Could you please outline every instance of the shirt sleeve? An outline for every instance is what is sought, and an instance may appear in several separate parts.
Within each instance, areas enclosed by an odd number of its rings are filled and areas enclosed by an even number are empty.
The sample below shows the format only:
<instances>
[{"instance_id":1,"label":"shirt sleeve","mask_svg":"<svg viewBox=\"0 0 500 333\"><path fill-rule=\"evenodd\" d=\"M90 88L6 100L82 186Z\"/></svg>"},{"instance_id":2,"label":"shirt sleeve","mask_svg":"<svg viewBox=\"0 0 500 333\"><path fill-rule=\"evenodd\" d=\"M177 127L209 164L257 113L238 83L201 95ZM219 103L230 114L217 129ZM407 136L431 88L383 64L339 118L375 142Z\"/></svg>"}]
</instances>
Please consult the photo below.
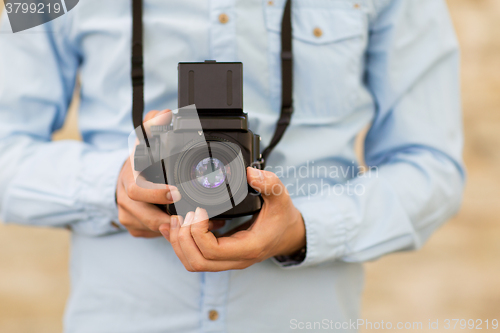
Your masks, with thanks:
<instances>
[{"instance_id":1,"label":"shirt sleeve","mask_svg":"<svg viewBox=\"0 0 500 333\"><path fill-rule=\"evenodd\" d=\"M349 185L343 183L343 191L334 191L325 195L294 198L294 203L303 215L306 229L307 253L304 261L290 267L304 267L329 261L361 262L371 260L395 251L418 249L438 227L457 212L461 203L465 174L461 156L463 143L459 81L459 48L444 0L394 0L380 6L379 11L371 23L370 39L366 56L366 85L373 95L376 106L376 114L365 141L365 160L369 168L368 172L351 180ZM291 265L274 261L281 266Z\"/></svg>"},{"instance_id":2,"label":"shirt sleeve","mask_svg":"<svg viewBox=\"0 0 500 333\"><path fill-rule=\"evenodd\" d=\"M117 177L128 154L128 149L105 151L87 143L76 141L63 141L51 142L52 133L62 127L72 95L80 59L77 53L64 39L61 26L55 31L49 22L34 32L9 34L8 21L4 12L0 37L0 219L6 222L41 226L70 227L73 231L92 236L101 235L118 231L111 222L118 221L115 194Z\"/></svg>"}]
</instances>

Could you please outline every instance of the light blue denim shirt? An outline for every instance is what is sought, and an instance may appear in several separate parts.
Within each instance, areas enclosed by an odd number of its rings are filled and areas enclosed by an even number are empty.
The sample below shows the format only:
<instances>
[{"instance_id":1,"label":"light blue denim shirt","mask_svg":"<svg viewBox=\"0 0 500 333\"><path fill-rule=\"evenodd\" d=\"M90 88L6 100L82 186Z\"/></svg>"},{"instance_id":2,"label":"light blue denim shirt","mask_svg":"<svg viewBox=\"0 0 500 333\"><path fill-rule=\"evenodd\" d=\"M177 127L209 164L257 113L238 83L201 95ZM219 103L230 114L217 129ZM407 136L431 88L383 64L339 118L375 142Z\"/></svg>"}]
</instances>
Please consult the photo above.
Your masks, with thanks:
<instances>
[{"instance_id":1,"label":"light blue denim shirt","mask_svg":"<svg viewBox=\"0 0 500 333\"><path fill-rule=\"evenodd\" d=\"M325 326L358 320L363 282L362 262L396 251L420 248L431 234L459 209L464 183L464 170L461 157L462 143L458 45L444 0L294 0L292 6L294 46L294 91L295 111L290 127L268 161L268 167L282 178L306 222L307 256L301 264L288 265L269 259L244 270L213 273L193 273L186 271L165 238L137 239L111 225L118 218L114 194L118 174L128 154L127 137L132 130L130 66L131 1L85 0L63 16L40 27L13 35L4 15L0 37L0 183L1 220L28 225L72 228L71 280L72 289L65 317L65 332L144 332L287 332L315 322ZM285 1L247 0L176 1L144 0L146 110L177 108L177 63L183 61L241 61L244 65L244 106L249 115L251 129L262 136L262 147L270 141L280 109L280 23ZM78 74L81 83L79 121L83 142L69 141L50 142L52 133L62 127ZM371 170L360 176L354 150L355 136L371 123L365 142L365 160ZM210 320L208 314L212 310L219 312L217 320ZM355 327L343 324L345 332ZM227 22L218 18L226 13Z\"/></svg>"}]
</instances>

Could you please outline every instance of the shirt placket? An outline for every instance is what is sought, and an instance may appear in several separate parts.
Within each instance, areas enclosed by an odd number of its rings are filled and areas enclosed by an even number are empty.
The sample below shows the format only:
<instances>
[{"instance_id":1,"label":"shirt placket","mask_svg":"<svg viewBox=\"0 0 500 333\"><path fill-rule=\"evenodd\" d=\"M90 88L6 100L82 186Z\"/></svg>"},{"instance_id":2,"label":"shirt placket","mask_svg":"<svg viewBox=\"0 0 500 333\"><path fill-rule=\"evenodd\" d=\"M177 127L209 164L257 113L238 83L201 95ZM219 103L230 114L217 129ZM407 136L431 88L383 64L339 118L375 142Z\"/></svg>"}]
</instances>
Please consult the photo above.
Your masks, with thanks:
<instances>
[{"instance_id":1,"label":"shirt placket","mask_svg":"<svg viewBox=\"0 0 500 333\"><path fill-rule=\"evenodd\" d=\"M210 58L219 62L228 61L237 61L236 52L236 31L235 0L210 0ZM226 332L226 305L228 292L229 272L209 272L203 273L202 284L201 314L202 332Z\"/></svg>"},{"instance_id":2,"label":"shirt placket","mask_svg":"<svg viewBox=\"0 0 500 333\"><path fill-rule=\"evenodd\" d=\"M210 53L212 60L221 61L237 61L236 46L236 21L235 0L212 0L210 3Z\"/></svg>"},{"instance_id":3,"label":"shirt placket","mask_svg":"<svg viewBox=\"0 0 500 333\"><path fill-rule=\"evenodd\" d=\"M236 27L235 0L210 0L210 58L219 62L228 61L237 61L236 48ZM203 273L202 286L201 314L202 332L226 332L226 314L229 277L230 272L226 271L224 272L209 272Z\"/></svg>"}]
</instances>

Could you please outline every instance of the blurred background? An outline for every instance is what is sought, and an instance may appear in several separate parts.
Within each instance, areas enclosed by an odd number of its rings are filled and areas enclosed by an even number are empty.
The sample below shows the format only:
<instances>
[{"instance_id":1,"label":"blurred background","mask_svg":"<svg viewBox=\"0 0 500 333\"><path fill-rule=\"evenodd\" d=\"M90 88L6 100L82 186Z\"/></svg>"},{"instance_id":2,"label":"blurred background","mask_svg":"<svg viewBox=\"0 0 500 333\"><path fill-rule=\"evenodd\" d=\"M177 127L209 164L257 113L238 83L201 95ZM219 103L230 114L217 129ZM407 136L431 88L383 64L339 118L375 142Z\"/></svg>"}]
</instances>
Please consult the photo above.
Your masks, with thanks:
<instances>
[{"instance_id":1,"label":"blurred background","mask_svg":"<svg viewBox=\"0 0 500 333\"><path fill-rule=\"evenodd\" d=\"M462 48L462 76L465 140L464 158L468 169L468 179L463 206L459 214L434 234L421 251L393 254L366 265L366 285L363 302L362 318L374 322L423 322L425 333L429 319L440 321L440 331L445 331L442 325L444 319L500 319L500 90L500 0L447 0ZM69 233L64 230L41 229L0 224L0 333L62 332L62 316L69 289L68 265ZM54 139L78 139L75 108L73 104L64 128L54 135Z\"/></svg>"}]
</instances>

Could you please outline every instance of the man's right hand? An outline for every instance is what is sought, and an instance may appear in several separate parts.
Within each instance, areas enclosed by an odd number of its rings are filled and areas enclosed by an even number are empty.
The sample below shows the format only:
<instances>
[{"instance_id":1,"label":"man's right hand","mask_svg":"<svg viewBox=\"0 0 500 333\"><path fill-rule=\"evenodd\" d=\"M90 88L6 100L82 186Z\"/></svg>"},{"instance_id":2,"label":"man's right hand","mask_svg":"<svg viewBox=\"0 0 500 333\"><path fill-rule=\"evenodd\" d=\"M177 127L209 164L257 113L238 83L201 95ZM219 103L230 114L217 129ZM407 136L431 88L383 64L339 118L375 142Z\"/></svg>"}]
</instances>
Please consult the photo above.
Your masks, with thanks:
<instances>
[{"instance_id":1,"label":"man's right hand","mask_svg":"<svg viewBox=\"0 0 500 333\"><path fill-rule=\"evenodd\" d=\"M160 225L165 224L170 225L170 216L153 204L171 204L181 199L181 196L176 187L167 185L155 184L154 188L144 188L137 184L131 162L129 157L124 164L118 178L116 194L119 221L130 233L133 237L139 237L150 238L162 236L159 230ZM155 121L145 123L156 117L163 122L169 119L170 110L152 111L147 114L144 121L146 127Z\"/></svg>"}]
</instances>

